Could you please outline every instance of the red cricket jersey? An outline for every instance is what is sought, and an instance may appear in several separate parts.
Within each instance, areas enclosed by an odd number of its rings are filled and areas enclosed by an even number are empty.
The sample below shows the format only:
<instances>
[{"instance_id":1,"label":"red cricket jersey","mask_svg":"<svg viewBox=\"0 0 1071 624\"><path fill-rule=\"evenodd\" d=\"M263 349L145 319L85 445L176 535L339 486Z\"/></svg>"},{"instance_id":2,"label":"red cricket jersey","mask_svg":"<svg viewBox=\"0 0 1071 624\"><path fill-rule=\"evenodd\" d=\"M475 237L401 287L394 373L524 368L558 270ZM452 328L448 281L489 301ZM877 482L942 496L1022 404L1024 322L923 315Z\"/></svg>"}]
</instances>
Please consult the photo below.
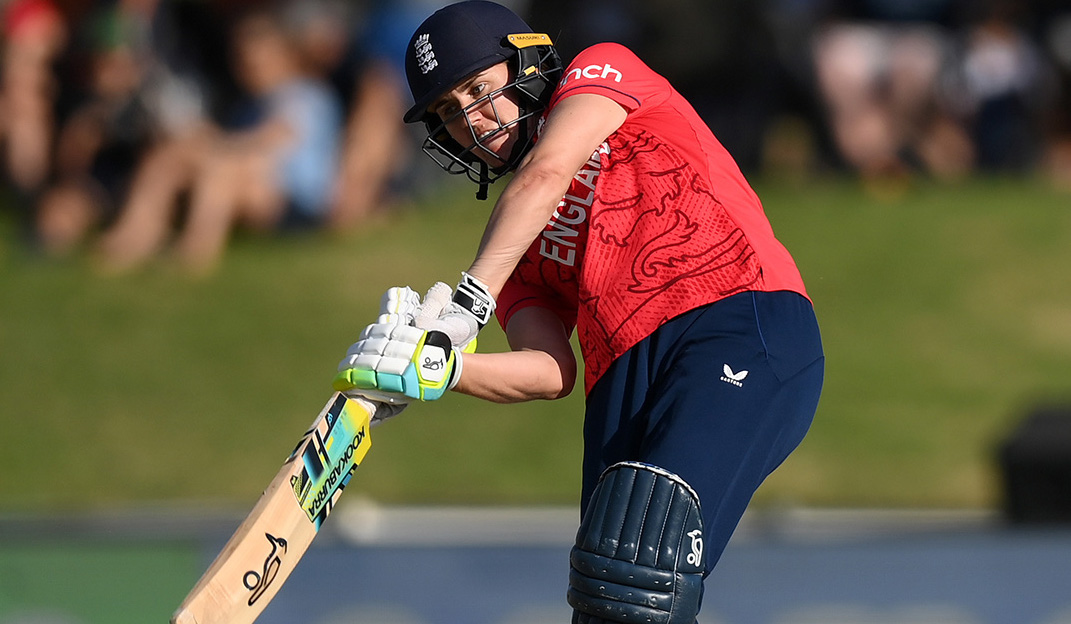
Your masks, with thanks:
<instances>
[{"instance_id":1,"label":"red cricket jersey","mask_svg":"<svg viewBox=\"0 0 1071 624\"><path fill-rule=\"evenodd\" d=\"M733 160L688 102L661 77L623 46L605 42L582 51L566 69L546 113L563 99L578 93L594 93L613 99L628 112L626 120L593 154L576 176L547 226L529 248L499 295L497 316L504 328L516 311L535 304L555 311L569 330L576 327L585 367L585 389L587 393L615 359L675 316L742 291L793 291L808 296L793 258L774 235L759 200Z\"/></svg>"}]
</instances>

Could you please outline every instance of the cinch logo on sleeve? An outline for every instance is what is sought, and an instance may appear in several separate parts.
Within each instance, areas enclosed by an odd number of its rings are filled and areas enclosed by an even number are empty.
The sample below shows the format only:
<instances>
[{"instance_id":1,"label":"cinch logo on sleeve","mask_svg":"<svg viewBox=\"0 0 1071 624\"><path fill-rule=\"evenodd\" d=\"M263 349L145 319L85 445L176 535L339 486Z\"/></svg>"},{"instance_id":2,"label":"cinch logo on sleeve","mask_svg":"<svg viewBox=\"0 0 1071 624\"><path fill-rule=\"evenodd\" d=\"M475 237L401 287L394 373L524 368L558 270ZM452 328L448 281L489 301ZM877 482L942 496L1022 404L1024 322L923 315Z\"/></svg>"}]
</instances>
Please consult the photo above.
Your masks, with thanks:
<instances>
[{"instance_id":1,"label":"cinch logo on sleeve","mask_svg":"<svg viewBox=\"0 0 1071 624\"><path fill-rule=\"evenodd\" d=\"M583 78L592 79L608 79L612 78L614 82L621 82L623 77L620 71L615 69L608 63L602 65L594 64L581 68L575 68L566 73L558 86L564 86L571 80Z\"/></svg>"}]
</instances>

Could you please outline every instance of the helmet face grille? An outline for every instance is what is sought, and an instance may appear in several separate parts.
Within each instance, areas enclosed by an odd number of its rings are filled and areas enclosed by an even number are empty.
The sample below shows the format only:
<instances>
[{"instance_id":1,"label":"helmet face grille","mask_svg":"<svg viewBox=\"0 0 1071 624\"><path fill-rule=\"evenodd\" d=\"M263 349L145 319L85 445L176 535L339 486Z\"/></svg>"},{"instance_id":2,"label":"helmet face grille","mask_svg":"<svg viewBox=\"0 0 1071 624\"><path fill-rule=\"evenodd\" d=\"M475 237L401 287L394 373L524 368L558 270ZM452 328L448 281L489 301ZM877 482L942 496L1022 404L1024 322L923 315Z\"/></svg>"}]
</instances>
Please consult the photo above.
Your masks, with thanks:
<instances>
[{"instance_id":1,"label":"helmet face grille","mask_svg":"<svg viewBox=\"0 0 1071 624\"><path fill-rule=\"evenodd\" d=\"M423 151L449 174L466 174L474 183L487 185L504 176L515 168L534 143L537 119L546 108L553 90L562 73L562 64L553 46L535 46L521 49L515 54L516 66L512 74L515 78L503 87L475 101L445 121L430 113L425 114L423 120L428 129L428 135L423 144ZM521 133L510 154L503 161L486 146L486 142L516 126L520 126ZM498 123L498 128L482 137L478 136L468 120L468 112L482 107L489 107ZM459 118L465 118L473 143L467 149L449 135L446 126ZM514 98L520 109L518 118L504 123L493 100L503 95ZM498 166L488 166L479 154L489 156L492 162L501 161Z\"/></svg>"},{"instance_id":2,"label":"helmet face grille","mask_svg":"<svg viewBox=\"0 0 1071 624\"><path fill-rule=\"evenodd\" d=\"M423 122L429 131L422 149L449 174L465 174L480 185L479 197L485 197L487 185L514 169L533 144L538 119L545 109L563 70L562 63L549 36L533 31L518 15L505 6L486 0L466 0L443 7L428 17L414 33L406 50L405 69L414 104L404 115L405 122ZM447 133L445 122L427 110L437 100L467 78L502 62L510 64L512 81L490 97L504 94L520 108L519 118L504 123L494 110L499 128L480 138L469 124L473 146L465 148ZM486 141L509 129L518 135L510 154L501 159L486 145ZM467 108L494 105L493 100L482 99Z\"/></svg>"}]
</instances>

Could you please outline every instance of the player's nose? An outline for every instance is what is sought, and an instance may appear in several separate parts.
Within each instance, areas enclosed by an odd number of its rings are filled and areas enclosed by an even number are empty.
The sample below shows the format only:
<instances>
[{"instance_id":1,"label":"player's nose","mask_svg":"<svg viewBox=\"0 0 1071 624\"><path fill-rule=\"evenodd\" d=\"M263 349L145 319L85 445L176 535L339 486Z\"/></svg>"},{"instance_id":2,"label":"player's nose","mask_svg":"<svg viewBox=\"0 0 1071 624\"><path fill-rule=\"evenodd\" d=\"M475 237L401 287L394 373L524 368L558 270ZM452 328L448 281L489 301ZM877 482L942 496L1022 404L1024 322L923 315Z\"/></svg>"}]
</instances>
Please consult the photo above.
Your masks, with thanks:
<instances>
[{"instance_id":1,"label":"player's nose","mask_svg":"<svg viewBox=\"0 0 1071 624\"><path fill-rule=\"evenodd\" d=\"M478 102L473 102L473 104L465 109L465 116L471 126L476 126L487 119L487 115L485 113L486 106Z\"/></svg>"}]
</instances>

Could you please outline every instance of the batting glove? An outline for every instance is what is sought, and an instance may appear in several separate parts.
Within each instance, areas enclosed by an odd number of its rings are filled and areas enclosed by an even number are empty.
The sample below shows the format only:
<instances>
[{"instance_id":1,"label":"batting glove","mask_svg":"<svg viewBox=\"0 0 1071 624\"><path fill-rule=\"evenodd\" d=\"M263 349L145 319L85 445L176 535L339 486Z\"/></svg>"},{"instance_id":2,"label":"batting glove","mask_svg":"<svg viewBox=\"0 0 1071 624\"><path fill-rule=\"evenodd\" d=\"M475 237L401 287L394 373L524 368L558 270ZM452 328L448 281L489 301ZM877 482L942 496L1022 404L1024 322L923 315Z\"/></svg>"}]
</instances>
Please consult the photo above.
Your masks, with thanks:
<instances>
[{"instance_id":1,"label":"batting glove","mask_svg":"<svg viewBox=\"0 0 1071 624\"><path fill-rule=\"evenodd\" d=\"M404 325L411 325L420 307L421 302L418 294L409 287L394 287L387 290L381 298L380 314L376 323L390 323Z\"/></svg>"},{"instance_id":2,"label":"batting glove","mask_svg":"<svg viewBox=\"0 0 1071 624\"><path fill-rule=\"evenodd\" d=\"M456 385L461 373L462 361L461 353L475 351L477 327L475 322L461 316L444 318L443 308L451 305L449 286L438 282L429 291L423 304L413 305L418 299L410 289L391 289L384 297L380 318L365 329L358 342L351 346L341 363L332 387L341 392L359 395L391 405L404 405L413 399L425 401L436 400Z\"/></svg>"},{"instance_id":3,"label":"batting glove","mask_svg":"<svg viewBox=\"0 0 1071 624\"><path fill-rule=\"evenodd\" d=\"M489 322L497 305L486 285L467 273L463 272L461 281L453 292L445 283L437 282L428 292L414 319L414 325L423 329L443 331L449 337L453 346L465 349L471 342L474 346L478 332Z\"/></svg>"},{"instance_id":4,"label":"batting glove","mask_svg":"<svg viewBox=\"0 0 1071 624\"><path fill-rule=\"evenodd\" d=\"M381 299L380 313L375 324L387 326L410 326L420 305L420 299L416 292L407 287L394 287L387 290ZM351 346L339 366L339 372L332 384L334 388L352 397L370 399L379 403L373 419L379 421L398 415L407 407L407 401L403 401L392 395L376 393L375 391L363 392L358 390L356 385L344 383L344 375L347 362L351 360L359 342Z\"/></svg>"}]
</instances>

